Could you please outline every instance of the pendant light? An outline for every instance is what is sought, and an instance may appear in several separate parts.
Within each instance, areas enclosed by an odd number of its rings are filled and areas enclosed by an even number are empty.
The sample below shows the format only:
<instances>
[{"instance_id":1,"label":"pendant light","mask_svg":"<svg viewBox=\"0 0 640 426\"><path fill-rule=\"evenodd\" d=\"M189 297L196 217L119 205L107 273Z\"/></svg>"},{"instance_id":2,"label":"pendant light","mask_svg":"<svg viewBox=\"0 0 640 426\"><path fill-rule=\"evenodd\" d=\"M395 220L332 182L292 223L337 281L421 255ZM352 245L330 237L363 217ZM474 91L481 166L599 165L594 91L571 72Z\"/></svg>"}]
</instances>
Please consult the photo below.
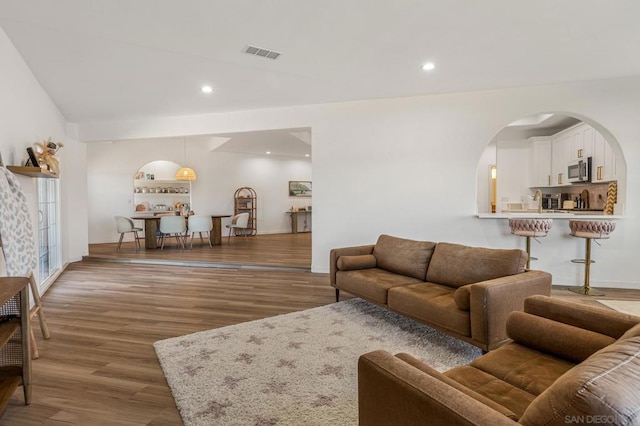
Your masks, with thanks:
<instances>
[{"instance_id":1,"label":"pendant light","mask_svg":"<svg viewBox=\"0 0 640 426\"><path fill-rule=\"evenodd\" d=\"M175 176L176 180L181 180L192 181L196 180L196 174L194 170L188 167L182 167L177 171ZM186 164L186 138L183 139L184 153L184 160Z\"/></svg>"}]
</instances>

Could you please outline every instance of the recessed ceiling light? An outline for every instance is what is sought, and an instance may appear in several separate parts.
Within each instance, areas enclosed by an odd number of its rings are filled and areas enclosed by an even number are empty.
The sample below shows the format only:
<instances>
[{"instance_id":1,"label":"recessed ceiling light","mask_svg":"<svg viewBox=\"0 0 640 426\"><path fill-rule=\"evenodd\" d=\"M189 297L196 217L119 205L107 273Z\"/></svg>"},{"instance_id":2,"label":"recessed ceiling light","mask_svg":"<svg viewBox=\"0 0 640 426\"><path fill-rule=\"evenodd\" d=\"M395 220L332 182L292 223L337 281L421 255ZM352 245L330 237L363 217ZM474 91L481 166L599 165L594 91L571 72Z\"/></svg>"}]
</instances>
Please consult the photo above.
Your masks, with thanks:
<instances>
[{"instance_id":1,"label":"recessed ceiling light","mask_svg":"<svg viewBox=\"0 0 640 426\"><path fill-rule=\"evenodd\" d=\"M432 62L426 62L422 67L423 70L427 71L435 69L435 64Z\"/></svg>"},{"instance_id":2,"label":"recessed ceiling light","mask_svg":"<svg viewBox=\"0 0 640 426\"><path fill-rule=\"evenodd\" d=\"M201 91L204 93L212 93L213 90L211 86L206 85L201 87Z\"/></svg>"},{"instance_id":3,"label":"recessed ceiling light","mask_svg":"<svg viewBox=\"0 0 640 426\"><path fill-rule=\"evenodd\" d=\"M268 155L271 154L271 151L266 151L267 156Z\"/></svg>"},{"instance_id":4,"label":"recessed ceiling light","mask_svg":"<svg viewBox=\"0 0 640 426\"><path fill-rule=\"evenodd\" d=\"M305 154L305 157L310 157L310 154Z\"/></svg>"}]
</instances>

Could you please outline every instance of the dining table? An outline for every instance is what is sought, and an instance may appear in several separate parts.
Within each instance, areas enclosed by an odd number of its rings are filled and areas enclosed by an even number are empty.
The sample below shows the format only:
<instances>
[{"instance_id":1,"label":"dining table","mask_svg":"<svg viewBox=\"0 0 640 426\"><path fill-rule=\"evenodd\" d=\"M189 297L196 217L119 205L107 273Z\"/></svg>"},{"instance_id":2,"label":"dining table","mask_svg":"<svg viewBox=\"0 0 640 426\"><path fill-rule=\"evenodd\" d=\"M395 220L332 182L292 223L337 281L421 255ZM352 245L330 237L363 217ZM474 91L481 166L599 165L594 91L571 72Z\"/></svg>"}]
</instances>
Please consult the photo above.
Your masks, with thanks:
<instances>
[{"instance_id":1,"label":"dining table","mask_svg":"<svg viewBox=\"0 0 640 426\"><path fill-rule=\"evenodd\" d=\"M145 249L155 249L159 248L158 243L158 233L161 217L161 215L154 215L148 214L146 215L135 215L131 217L131 219L144 221ZM230 215L211 215L213 227L209 234L210 241L212 245L222 245L222 218L227 218L232 216ZM188 220L186 216L184 220Z\"/></svg>"}]
</instances>

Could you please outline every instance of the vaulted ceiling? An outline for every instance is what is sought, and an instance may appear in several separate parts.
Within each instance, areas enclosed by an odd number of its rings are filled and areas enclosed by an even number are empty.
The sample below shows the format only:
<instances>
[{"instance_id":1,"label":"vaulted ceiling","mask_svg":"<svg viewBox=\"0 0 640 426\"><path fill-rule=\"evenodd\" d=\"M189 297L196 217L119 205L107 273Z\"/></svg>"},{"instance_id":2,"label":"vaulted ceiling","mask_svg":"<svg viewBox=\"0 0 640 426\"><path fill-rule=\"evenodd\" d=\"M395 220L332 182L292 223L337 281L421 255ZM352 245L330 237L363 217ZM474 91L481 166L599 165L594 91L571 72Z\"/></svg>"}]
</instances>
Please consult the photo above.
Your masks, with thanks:
<instances>
[{"instance_id":1,"label":"vaulted ceiling","mask_svg":"<svg viewBox=\"0 0 640 426\"><path fill-rule=\"evenodd\" d=\"M220 112L332 102L535 85L640 74L639 0L428 0L334 0L312 1L288 0L54 0L3 0L0 4L0 25L67 120L78 123ZM274 60L242 52L250 45L282 53ZM435 62L435 69L427 72L420 68L427 61ZM206 84L214 88L211 94L202 94L200 87Z\"/></svg>"}]
</instances>

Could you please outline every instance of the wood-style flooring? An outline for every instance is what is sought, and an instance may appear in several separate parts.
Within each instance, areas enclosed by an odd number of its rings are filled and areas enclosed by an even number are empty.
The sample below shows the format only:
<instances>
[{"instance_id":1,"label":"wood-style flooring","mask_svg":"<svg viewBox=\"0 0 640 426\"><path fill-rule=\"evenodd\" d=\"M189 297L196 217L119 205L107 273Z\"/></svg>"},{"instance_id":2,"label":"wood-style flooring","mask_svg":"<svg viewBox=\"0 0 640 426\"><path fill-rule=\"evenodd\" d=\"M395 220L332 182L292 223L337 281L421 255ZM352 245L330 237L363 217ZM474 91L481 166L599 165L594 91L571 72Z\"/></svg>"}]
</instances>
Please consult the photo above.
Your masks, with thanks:
<instances>
[{"instance_id":1,"label":"wood-style flooring","mask_svg":"<svg viewBox=\"0 0 640 426\"><path fill-rule=\"evenodd\" d=\"M116 260L126 262L138 262L171 264L181 266L201 266L224 267L229 265L283 267L310 270L311 262L311 233L299 233L295 234L276 234L262 235L245 238L241 237L231 237L230 242L224 237L221 245L214 245L212 249L207 243L201 244L200 239L196 236L193 241L193 248L182 249L176 243L175 238L166 239L164 250L144 248L144 240L141 241L143 248L139 251L135 251L135 245L133 241L123 242L121 250L116 252L117 244L90 244L89 249L89 255L86 259Z\"/></svg>"},{"instance_id":2,"label":"wood-style flooring","mask_svg":"<svg viewBox=\"0 0 640 426\"><path fill-rule=\"evenodd\" d=\"M43 297L44 310L52 336L50 340L43 340L35 319L34 324L40 358L33 362L32 405L24 406L21 388L17 390L0 420L0 425L22 426L43 425L124 426L143 425L182 425L181 421L151 343L158 340L328 304L334 302L334 290L329 285L328 275L309 272L311 234L286 234L282 236L258 236L245 247L240 239L211 249L207 246L189 253L200 262L217 262L234 264L238 267L190 267L115 262L113 249L91 246L91 259L69 265ZM130 262L132 258L188 262L187 253L175 248L136 254L132 245L120 253L121 262ZM553 290L554 296L597 304L594 299L558 288ZM607 290L608 298L640 300L640 292L625 290ZM250 261L249 265L272 264L268 269L240 266ZM111 259L93 258L100 253ZM225 256L212 257L216 250ZM340 300L351 298L345 293Z\"/></svg>"}]
</instances>

